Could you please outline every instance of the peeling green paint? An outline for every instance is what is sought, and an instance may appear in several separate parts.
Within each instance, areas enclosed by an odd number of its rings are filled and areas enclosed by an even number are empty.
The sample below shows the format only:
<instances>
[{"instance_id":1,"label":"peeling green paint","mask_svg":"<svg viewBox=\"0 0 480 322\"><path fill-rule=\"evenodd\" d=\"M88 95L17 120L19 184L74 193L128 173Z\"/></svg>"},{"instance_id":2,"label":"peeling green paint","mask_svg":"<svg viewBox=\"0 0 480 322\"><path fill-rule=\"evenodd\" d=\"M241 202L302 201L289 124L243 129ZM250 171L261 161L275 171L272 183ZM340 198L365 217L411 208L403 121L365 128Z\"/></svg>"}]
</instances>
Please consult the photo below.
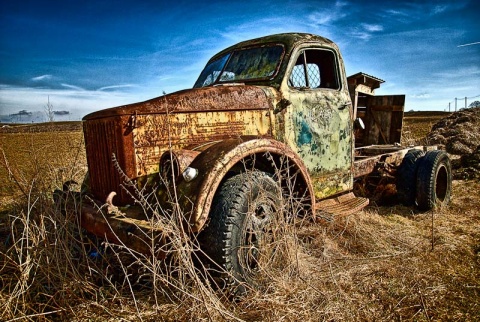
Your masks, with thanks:
<instances>
[{"instance_id":1,"label":"peeling green paint","mask_svg":"<svg viewBox=\"0 0 480 322\"><path fill-rule=\"evenodd\" d=\"M300 120L299 125L297 123L297 127L301 129L300 130L298 134L297 144L300 146L300 145L311 144L312 138L312 133L310 132L310 128L305 120Z\"/></svg>"}]
</instances>

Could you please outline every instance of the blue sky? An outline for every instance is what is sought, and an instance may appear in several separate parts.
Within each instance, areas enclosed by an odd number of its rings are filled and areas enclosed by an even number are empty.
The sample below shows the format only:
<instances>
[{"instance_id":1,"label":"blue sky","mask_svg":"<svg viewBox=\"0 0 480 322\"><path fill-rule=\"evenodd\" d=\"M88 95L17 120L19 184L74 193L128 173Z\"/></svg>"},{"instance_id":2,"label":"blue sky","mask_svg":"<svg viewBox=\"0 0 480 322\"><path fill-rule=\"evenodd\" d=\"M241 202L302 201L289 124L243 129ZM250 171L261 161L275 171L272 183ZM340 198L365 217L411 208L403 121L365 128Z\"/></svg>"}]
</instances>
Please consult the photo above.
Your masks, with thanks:
<instances>
[{"instance_id":1,"label":"blue sky","mask_svg":"<svg viewBox=\"0 0 480 322\"><path fill-rule=\"evenodd\" d=\"M475 97L480 95L480 2L471 0L418 2L414 1L384 1L378 2L342 1L210 1L206 3L187 1L46 1L3 1L0 5L0 114L10 114L25 109L29 111L43 111L48 99L56 110L69 110L72 114L69 118L79 118L90 112L104 108L141 101L192 86L209 57L225 47L240 41L279 32L306 32L322 35L336 42L342 51L348 76L361 71L386 80L376 94L407 94L406 110L445 110L456 97L460 98L459 107L464 107L464 97ZM479 96L468 101L479 100Z\"/></svg>"}]
</instances>

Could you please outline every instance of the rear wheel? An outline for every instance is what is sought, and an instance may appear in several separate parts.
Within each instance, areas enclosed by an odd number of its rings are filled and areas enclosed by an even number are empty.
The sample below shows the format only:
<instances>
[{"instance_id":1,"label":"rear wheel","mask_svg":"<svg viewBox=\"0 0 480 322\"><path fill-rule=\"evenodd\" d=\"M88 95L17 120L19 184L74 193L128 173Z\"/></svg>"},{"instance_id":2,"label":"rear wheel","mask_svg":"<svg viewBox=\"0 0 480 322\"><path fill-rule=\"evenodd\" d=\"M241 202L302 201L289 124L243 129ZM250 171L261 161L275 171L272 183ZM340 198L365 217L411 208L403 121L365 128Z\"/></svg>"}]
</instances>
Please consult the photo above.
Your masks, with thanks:
<instances>
[{"instance_id":1,"label":"rear wheel","mask_svg":"<svg viewBox=\"0 0 480 322\"><path fill-rule=\"evenodd\" d=\"M405 155L400 166L398 170L397 181L396 185L398 198L401 203L407 206L411 206L414 205L416 197L416 183L417 171L420 159L425 155L424 151L416 149L412 149Z\"/></svg>"},{"instance_id":2,"label":"rear wheel","mask_svg":"<svg viewBox=\"0 0 480 322\"><path fill-rule=\"evenodd\" d=\"M280 187L269 174L257 171L249 173L241 173L226 180L221 186L214 199L214 204L210 216L210 222L201 234L200 239L203 250L210 260L210 274L221 287L233 287L233 294L239 294L244 293L246 289L245 284L252 284L259 271L273 258L275 237L280 226L278 222L282 200Z\"/></svg>"},{"instance_id":3,"label":"rear wheel","mask_svg":"<svg viewBox=\"0 0 480 322\"><path fill-rule=\"evenodd\" d=\"M449 203L451 195L451 187L452 181L450 160L446 152L441 150L428 151L420 161L417 175L416 186L416 200L418 208L423 211L426 211L438 206L443 206Z\"/></svg>"}]
</instances>

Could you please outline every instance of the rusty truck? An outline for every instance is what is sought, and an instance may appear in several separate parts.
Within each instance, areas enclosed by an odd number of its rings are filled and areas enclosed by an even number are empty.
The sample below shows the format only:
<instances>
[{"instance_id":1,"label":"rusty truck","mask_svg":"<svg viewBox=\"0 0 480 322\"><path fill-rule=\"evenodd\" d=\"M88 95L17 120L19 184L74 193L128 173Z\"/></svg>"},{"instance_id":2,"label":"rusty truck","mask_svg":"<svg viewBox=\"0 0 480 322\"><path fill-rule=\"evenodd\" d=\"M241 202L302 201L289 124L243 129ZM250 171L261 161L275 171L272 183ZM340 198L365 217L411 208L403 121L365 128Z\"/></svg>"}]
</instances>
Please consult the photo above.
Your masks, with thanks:
<instances>
[{"instance_id":1,"label":"rusty truck","mask_svg":"<svg viewBox=\"0 0 480 322\"><path fill-rule=\"evenodd\" d=\"M448 155L434 146L401 146L401 140L405 95L377 96L374 92L384 80L361 72L347 78L343 59L337 45L329 39L317 35L298 33L285 33L244 41L219 52L210 59L191 89L183 90L138 103L102 110L87 115L82 119L88 166L88 177L82 187L82 192L72 192L70 187L56 193L56 200L74 200L77 206L78 220L87 231L110 241L153 256L166 256L169 233L158 218L180 213L185 234L196 238L209 259L219 268L217 275L227 281L249 282L255 274L263 249L272 238L272 225L280 212L319 222L332 221L337 217L359 211L386 189L401 202L424 211L449 203L451 189L451 167ZM144 194L142 201L155 202L155 207L141 206L138 193Z\"/></svg>"}]
</instances>

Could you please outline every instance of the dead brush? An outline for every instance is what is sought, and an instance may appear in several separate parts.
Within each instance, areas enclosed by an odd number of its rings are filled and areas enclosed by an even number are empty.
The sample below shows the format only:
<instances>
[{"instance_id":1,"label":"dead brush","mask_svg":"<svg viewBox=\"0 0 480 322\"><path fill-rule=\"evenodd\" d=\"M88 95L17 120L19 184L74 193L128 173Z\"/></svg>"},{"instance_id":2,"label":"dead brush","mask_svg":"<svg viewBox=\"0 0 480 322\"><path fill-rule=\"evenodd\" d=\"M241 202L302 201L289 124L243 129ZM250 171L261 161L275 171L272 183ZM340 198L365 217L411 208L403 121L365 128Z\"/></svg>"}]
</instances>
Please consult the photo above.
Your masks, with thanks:
<instances>
[{"instance_id":1,"label":"dead brush","mask_svg":"<svg viewBox=\"0 0 480 322\"><path fill-rule=\"evenodd\" d=\"M160 225L168 242L159 249L155 244L156 237L152 234L150 238L151 254L141 254L123 245L112 245L107 243L110 253L106 258L115 257L116 269L124 273L122 285L130 291L130 297L139 303L139 297L144 298L146 289L150 289L149 300L157 317L168 320L172 313L167 307L176 302L175 319L182 320L200 319L215 320L239 320L236 302L231 302L229 292L224 293L223 289L211 275L211 267L204 266L205 254L196 235L185 229L185 214L179 210L175 188L169 190L170 206L166 208L160 203L155 194L141 190L123 173L114 157L113 161L123 178L125 191L129 192L135 199L136 205L141 207L149 219L152 226ZM287 191L284 196L289 196L275 218L275 224L271 233L276 236L265 251L273 256L259 260L255 268L256 277L253 287L247 285L249 295L238 298L243 303L260 290L267 293L278 292L277 288L284 289L286 279L295 279L298 274L298 266L296 229L306 218L299 221L295 218L302 210L302 199ZM169 256L164 260L157 259L155 255L158 251L167 252ZM140 319L145 315L136 307L134 314ZM138 293L138 284L141 280L144 290ZM282 181L284 177L276 176L277 180ZM227 275L231 272L222 272ZM293 188L286 186L287 190Z\"/></svg>"},{"instance_id":2,"label":"dead brush","mask_svg":"<svg viewBox=\"0 0 480 322\"><path fill-rule=\"evenodd\" d=\"M16 165L11 165L2 150L4 167L20 193L19 197L9 206L8 211L2 212L2 229L5 233L1 239L1 282L2 286L1 297L0 320L10 320L21 319L28 320L48 319L64 315L73 298L87 297L93 293L94 288L83 271L88 271L88 264L83 246L79 241L79 232L74 220L63 215L52 203L50 187L56 182L52 179L56 174L49 168L36 158L31 158L32 162L28 172L20 170ZM70 178L81 172L82 164L73 164L70 170Z\"/></svg>"}]
</instances>

